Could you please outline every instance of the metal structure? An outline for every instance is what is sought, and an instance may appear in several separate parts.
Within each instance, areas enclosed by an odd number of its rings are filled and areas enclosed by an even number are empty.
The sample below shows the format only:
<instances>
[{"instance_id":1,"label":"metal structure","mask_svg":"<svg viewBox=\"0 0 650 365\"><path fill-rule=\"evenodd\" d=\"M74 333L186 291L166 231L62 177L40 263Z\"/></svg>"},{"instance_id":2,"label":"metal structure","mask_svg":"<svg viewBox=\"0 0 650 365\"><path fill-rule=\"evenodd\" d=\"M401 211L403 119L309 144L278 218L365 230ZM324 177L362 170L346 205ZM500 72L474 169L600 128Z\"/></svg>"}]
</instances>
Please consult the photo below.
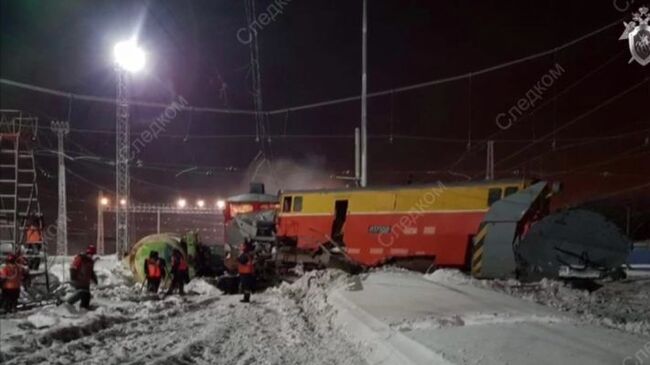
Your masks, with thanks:
<instances>
[{"instance_id":1,"label":"metal structure","mask_svg":"<svg viewBox=\"0 0 650 365\"><path fill-rule=\"evenodd\" d=\"M490 140L487 143L486 167L486 180L494 180L494 141Z\"/></svg>"},{"instance_id":2,"label":"metal structure","mask_svg":"<svg viewBox=\"0 0 650 365\"><path fill-rule=\"evenodd\" d=\"M215 223L219 225L223 228L223 210L218 208L206 207L201 208L197 207L180 207L172 205L156 204L127 204L124 210L128 215L137 214L155 214L157 219L156 226L156 232L150 232L161 234L161 214L182 215L210 215L217 216ZM106 201L102 202L103 195L100 194L98 202L98 218L97 225L98 229L97 233L98 253L102 255L105 250L105 234L103 221L104 219L104 213L119 213L114 204L110 204ZM131 248L127 245L119 246L116 240L116 249L121 249L127 251Z\"/></svg>"},{"instance_id":3,"label":"metal structure","mask_svg":"<svg viewBox=\"0 0 650 365\"><path fill-rule=\"evenodd\" d=\"M363 10L362 33L362 83L361 106L361 162L360 183L361 187L367 187L367 107L367 0L363 0Z\"/></svg>"},{"instance_id":4,"label":"metal structure","mask_svg":"<svg viewBox=\"0 0 650 365\"><path fill-rule=\"evenodd\" d=\"M128 95L129 73L119 67L116 67L117 77L116 129L116 186L117 198L114 203L116 212L116 240L117 254L124 251L128 248L129 228L128 207L130 204L130 179L129 170L130 148L129 110L128 99Z\"/></svg>"},{"instance_id":5,"label":"metal structure","mask_svg":"<svg viewBox=\"0 0 650 365\"><path fill-rule=\"evenodd\" d=\"M0 243L3 251L15 251L23 241L27 218L33 215L40 215L41 211L38 199L38 189L36 181L36 174L34 154L29 142L37 137L38 125L38 118L18 110L0 110Z\"/></svg>"},{"instance_id":6,"label":"metal structure","mask_svg":"<svg viewBox=\"0 0 650 365\"><path fill-rule=\"evenodd\" d=\"M61 121L52 121L51 126L52 131L57 135L58 147L58 206L57 229L56 255L62 255L68 255L67 224L67 209L66 178L64 141L64 137L69 133L69 123Z\"/></svg>"}]
</instances>

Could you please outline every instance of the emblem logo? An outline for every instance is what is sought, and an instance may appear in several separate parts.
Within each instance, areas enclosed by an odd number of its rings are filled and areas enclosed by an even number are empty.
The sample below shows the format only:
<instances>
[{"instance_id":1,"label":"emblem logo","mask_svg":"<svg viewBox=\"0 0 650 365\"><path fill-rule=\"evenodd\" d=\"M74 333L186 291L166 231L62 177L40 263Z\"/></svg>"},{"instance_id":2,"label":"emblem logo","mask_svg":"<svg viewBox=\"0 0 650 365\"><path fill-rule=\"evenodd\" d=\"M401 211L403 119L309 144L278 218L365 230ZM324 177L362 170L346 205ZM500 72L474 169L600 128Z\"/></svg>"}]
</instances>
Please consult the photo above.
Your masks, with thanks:
<instances>
[{"instance_id":1,"label":"emblem logo","mask_svg":"<svg viewBox=\"0 0 650 365\"><path fill-rule=\"evenodd\" d=\"M632 57L629 63L636 61L643 66L650 64L650 25L649 27L650 18L649 9L646 7L641 7L638 13L633 13L633 20L628 23L624 23L626 29L619 39L620 40L628 40L630 50Z\"/></svg>"}]
</instances>

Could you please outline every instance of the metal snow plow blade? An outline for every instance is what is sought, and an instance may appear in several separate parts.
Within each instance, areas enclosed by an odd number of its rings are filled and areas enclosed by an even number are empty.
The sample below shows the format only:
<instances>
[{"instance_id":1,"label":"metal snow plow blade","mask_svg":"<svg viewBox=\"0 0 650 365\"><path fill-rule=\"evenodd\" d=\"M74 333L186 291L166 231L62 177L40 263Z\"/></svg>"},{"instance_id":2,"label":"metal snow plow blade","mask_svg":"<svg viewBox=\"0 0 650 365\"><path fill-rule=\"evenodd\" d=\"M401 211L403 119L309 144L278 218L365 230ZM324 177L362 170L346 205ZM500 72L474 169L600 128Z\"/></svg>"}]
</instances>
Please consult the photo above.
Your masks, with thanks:
<instances>
[{"instance_id":1,"label":"metal snow plow blade","mask_svg":"<svg viewBox=\"0 0 650 365\"><path fill-rule=\"evenodd\" d=\"M551 190L547 182L539 182L526 189L508 196L494 203L489 210L480 226L477 234L474 238L471 266L472 276L479 278L510 278L516 276L517 268L517 262L515 258L515 248L519 243L525 222L532 220L546 209L547 199L551 195Z\"/></svg>"},{"instance_id":2,"label":"metal snow plow blade","mask_svg":"<svg viewBox=\"0 0 650 365\"><path fill-rule=\"evenodd\" d=\"M555 192L547 182L539 182L526 189L495 202L486 215L474 240L471 268L473 277L486 279L499 278L518 278L526 280L538 280L542 278L584 278L593 279L607 276L620 277L621 273L620 268L625 262L631 250L631 243L616 226L597 213L584 210L570 210L548 215L548 199Z\"/></svg>"},{"instance_id":3,"label":"metal snow plow blade","mask_svg":"<svg viewBox=\"0 0 650 365\"><path fill-rule=\"evenodd\" d=\"M527 280L537 280L544 277L553 278L580 278L597 279L606 276L619 277L623 273L620 269L630 254L632 243L620 232L619 228L600 215L590 211L582 210L570 210L548 216L534 225L519 245L516 252L520 276Z\"/></svg>"}]
</instances>

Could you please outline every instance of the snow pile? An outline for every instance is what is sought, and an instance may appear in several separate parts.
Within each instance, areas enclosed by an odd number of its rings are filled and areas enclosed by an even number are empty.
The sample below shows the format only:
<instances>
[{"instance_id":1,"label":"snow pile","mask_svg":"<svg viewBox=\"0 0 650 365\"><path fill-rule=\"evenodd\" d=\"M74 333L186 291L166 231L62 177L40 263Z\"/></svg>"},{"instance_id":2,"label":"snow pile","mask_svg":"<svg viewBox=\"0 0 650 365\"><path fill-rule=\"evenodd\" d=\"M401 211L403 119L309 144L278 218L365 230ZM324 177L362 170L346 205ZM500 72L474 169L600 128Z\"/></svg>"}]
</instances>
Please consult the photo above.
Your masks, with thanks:
<instances>
[{"instance_id":1,"label":"snow pile","mask_svg":"<svg viewBox=\"0 0 650 365\"><path fill-rule=\"evenodd\" d=\"M443 284L471 285L492 290L575 314L585 321L629 332L646 335L650 334L650 320L647 315L650 311L650 278L637 278L614 282L604 282L602 287L592 292L574 288L561 281L546 279L533 283L523 283L513 279L507 280L477 280L457 270L443 269L424 276L426 280Z\"/></svg>"},{"instance_id":2,"label":"snow pile","mask_svg":"<svg viewBox=\"0 0 650 365\"><path fill-rule=\"evenodd\" d=\"M196 293L202 295L219 295L222 293L219 289L202 278L193 278L185 287L186 292L191 293L191 292Z\"/></svg>"}]
</instances>

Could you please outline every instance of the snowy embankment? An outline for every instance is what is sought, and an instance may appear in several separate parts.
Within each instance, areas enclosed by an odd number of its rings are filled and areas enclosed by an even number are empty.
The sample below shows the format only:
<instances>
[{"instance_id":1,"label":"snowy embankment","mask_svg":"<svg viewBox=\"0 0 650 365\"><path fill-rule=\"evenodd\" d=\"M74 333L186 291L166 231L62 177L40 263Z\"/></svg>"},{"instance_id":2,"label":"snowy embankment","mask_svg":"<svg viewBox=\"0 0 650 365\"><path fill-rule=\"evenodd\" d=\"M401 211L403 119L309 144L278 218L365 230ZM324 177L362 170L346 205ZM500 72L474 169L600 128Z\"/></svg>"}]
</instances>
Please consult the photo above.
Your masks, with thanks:
<instances>
[{"instance_id":1,"label":"snowy embankment","mask_svg":"<svg viewBox=\"0 0 650 365\"><path fill-rule=\"evenodd\" d=\"M638 352L650 343L650 337L637 333L628 333L604 326L602 322L588 321L572 312L563 312L551 307L507 295L499 288L499 281L492 284L476 282L457 272L444 270L425 277L419 274L397 269L383 269L363 275L353 288L334 288L329 300L337 310L336 322L343 327L349 338L369 349L364 355L370 364L534 364L558 363L569 364L608 364L619 363ZM516 286L513 281L508 286Z\"/></svg>"},{"instance_id":2,"label":"snowy embankment","mask_svg":"<svg viewBox=\"0 0 650 365\"><path fill-rule=\"evenodd\" d=\"M284 285L253 296L253 304L239 304L240 296L225 296L203 279L195 279L186 287L189 294L184 297L170 296L162 299L142 293L140 284L133 283L128 272L118 262L103 258L96 264L100 283L93 291L93 303L97 308L91 311L79 310L66 304L58 306L50 305L0 318L0 362L10 364L120 364L129 363L148 364L152 363L233 364L359 364L366 363L358 346L350 342L332 325L333 309L327 302L327 292L345 275L329 272L310 273L291 285ZM52 270L65 272L64 268L53 265Z\"/></svg>"},{"instance_id":3,"label":"snowy embankment","mask_svg":"<svg viewBox=\"0 0 650 365\"><path fill-rule=\"evenodd\" d=\"M456 270L439 270L424 277L428 280L436 283L460 285L469 285L492 290L573 314L583 321L632 333L646 335L650 335L650 276L635 276L626 280L604 282L602 287L592 292L572 288L564 282L546 279L533 283L522 283L516 280L476 280Z\"/></svg>"}]
</instances>

